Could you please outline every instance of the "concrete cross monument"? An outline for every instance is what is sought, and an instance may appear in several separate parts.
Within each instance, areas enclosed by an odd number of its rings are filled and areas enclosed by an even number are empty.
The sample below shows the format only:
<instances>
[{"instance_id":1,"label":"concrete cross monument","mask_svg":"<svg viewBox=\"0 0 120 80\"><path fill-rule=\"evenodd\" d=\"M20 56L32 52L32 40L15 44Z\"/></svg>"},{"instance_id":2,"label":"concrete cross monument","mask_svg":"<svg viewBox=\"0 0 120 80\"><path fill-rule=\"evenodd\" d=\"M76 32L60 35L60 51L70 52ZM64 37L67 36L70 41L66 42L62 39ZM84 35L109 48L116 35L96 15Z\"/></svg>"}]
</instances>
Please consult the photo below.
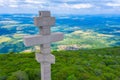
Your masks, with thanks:
<instances>
[{"instance_id":1,"label":"concrete cross monument","mask_svg":"<svg viewBox=\"0 0 120 80\"><path fill-rule=\"evenodd\" d=\"M31 46L40 45L40 51L41 51L40 53L36 53L36 59L40 64L41 62L41 80L51 80L51 64L55 63L55 56L51 54L50 55L51 51L50 46L51 42L55 42L58 41L63 40L64 35L62 35L64 34L59 32L53 33L51 33L50 28L52 26L55 24L55 18L50 16L50 12L48 11L40 11L39 13L39 17L35 17L34 19L34 23L40 30L40 34L31 36L24 36L24 42L25 46Z\"/></svg>"}]
</instances>

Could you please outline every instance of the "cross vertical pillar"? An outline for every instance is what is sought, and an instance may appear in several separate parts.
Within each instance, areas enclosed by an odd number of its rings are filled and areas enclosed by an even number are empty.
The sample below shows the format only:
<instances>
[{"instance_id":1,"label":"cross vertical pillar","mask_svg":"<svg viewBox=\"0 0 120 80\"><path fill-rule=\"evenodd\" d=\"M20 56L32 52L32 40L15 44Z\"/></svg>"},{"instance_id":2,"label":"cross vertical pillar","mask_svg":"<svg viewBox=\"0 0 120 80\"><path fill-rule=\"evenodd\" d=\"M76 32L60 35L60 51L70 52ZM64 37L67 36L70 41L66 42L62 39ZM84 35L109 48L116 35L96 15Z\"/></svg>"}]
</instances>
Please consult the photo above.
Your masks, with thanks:
<instances>
[{"instance_id":1,"label":"cross vertical pillar","mask_svg":"<svg viewBox=\"0 0 120 80\"><path fill-rule=\"evenodd\" d=\"M47 62L43 62L45 61L41 62L41 80L51 80L51 63ZM41 53L44 57L45 56L50 54L50 43L46 43L44 44L40 44L40 47ZM50 27L51 26L46 26L48 25L44 26L39 26L40 32L41 35L45 36L46 35L50 35L51 34ZM50 12L43 11L45 12L39 12L39 16L42 17L46 17L47 18L48 17L49 19L50 15ZM37 56L36 59L38 59ZM55 58L54 57L54 59L55 59Z\"/></svg>"}]
</instances>

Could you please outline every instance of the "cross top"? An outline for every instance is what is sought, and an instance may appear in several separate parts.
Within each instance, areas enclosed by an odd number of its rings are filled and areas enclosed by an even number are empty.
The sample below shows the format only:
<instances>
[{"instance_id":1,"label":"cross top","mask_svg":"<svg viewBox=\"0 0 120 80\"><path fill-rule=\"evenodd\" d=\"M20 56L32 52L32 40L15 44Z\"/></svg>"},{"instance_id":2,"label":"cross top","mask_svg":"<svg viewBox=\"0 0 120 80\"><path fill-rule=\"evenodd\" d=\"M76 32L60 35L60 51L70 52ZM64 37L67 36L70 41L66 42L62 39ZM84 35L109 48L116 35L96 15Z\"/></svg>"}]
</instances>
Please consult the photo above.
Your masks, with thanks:
<instances>
[{"instance_id":1,"label":"cross top","mask_svg":"<svg viewBox=\"0 0 120 80\"><path fill-rule=\"evenodd\" d=\"M24 42L25 46L31 46L40 45L40 51L41 51L40 53L36 53L36 59L40 64L41 62L41 80L51 80L51 65L49 64L55 63L55 56L51 54L49 53L51 53L50 46L51 42L55 42L58 41L63 40L64 35L62 35L64 34L59 32L53 33L51 33L50 28L52 26L55 24L55 18L50 16L50 12L48 11L40 11L39 13L39 17L35 17L34 19L34 23L40 30L40 34L32 36L25 36L24 38Z\"/></svg>"},{"instance_id":2,"label":"cross top","mask_svg":"<svg viewBox=\"0 0 120 80\"><path fill-rule=\"evenodd\" d=\"M42 17L50 17L50 15L51 15L49 11L39 11L39 16Z\"/></svg>"},{"instance_id":3,"label":"cross top","mask_svg":"<svg viewBox=\"0 0 120 80\"><path fill-rule=\"evenodd\" d=\"M34 20L34 24L39 27L41 26L45 27L49 26L53 26L55 23L55 18L53 16L52 18L49 11L40 11L39 13L39 17L35 17Z\"/></svg>"}]
</instances>

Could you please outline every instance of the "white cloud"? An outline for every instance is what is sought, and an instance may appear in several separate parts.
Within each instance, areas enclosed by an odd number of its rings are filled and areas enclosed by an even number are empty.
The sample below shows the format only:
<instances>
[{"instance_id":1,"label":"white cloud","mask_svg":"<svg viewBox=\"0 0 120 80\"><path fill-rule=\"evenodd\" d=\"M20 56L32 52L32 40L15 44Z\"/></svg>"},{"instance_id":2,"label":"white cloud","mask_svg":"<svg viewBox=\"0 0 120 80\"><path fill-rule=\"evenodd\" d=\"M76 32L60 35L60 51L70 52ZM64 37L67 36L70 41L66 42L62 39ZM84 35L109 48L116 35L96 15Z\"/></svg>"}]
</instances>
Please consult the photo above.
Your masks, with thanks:
<instances>
[{"instance_id":1,"label":"white cloud","mask_svg":"<svg viewBox=\"0 0 120 80\"><path fill-rule=\"evenodd\" d=\"M0 0L0 6L4 6L4 1L2 0Z\"/></svg>"},{"instance_id":2,"label":"white cloud","mask_svg":"<svg viewBox=\"0 0 120 80\"><path fill-rule=\"evenodd\" d=\"M16 8L18 7L18 5L14 5L10 4L9 7Z\"/></svg>"},{"instance_id":3,"label":"white cloud","mask_svg":"<svg viewBox=\"0 0 120 80\"><path fill-rule=\"evenodd\" d=\"M42 4L44 4L48 1L44 0L0 0L0 6L8 7L13 8L21 7L21 5L25 5L30 7L31 9L33 7L34 9L34 6L38 6ZM31 4L31 8L30 6Z\"/></svg>"},{"instance_id":4,"label":"white cloud","mask_svg":"<svg viewBox=\"0 0 120 80\"><path fill-rule=\"evenodd\" d=\"M38 8L38 4L37 6L29 4L23 4L19 6L20 8L33 9Z\"/></svg>"},{"instance_id":5,"label":"white cloud","mask_svg":"<svg viewBox=\"0 0 120 80\"><path fill-rule=\"evenodd\" d=\"M13 3L17 3L17 0L9 0L9 2Z\"/></svg>"},{"instance_id":6,"label":"white cloud","mask_svg":"<svg viewBox=\"0 0 120 80\"><path fill-rule=\"evenodd\" d=\"M25 0L26 3L38 4L42 4L47 2L44 0Z\"/></svg>"},{"instance_id":7,"label":"white cloud","mask_svg":"<svg viewBox=\"0 0 120 80\"><path fill-rule=\"evenodd\" d=\"M115 3L120 3L120 0L111 0Z\"/></svg>"},{"instance_id":8,"label":"white cloud","mask_svg":"<svg viewBox=\"0 0 120 80\"><path fill-rule=\"evenodd\" d=\"M67 8L69 8L79 9L84 8L90 8L94 6L91 4L85 3L87 4L69 4L65 3L61 5L62 7Z\"/></svg>"},{"instance_id":9,"label":"white cloud","mask_svg":"<svg viewBox=\"0 0 120 80\"><path fill-rule=\"evenodd\" d=\"M90 8L94 6L90 4L76 4L71 7L73 8L79 9L82 8Z\"/></svg>"},{"instance_id":10,"label":"white cloud","mask_svg":"<svg viewBox=\"0 0 120 80\"><path fill-rule=\"evenodd\" d=\"M111 12L111 10L113 14L113 11L119 9L120 5L120 0L0 0L0 7L4 7L2 8L0 8L0 13L5 12L12 12L17 13L17 11L20 12L25 13L23 12L28 13L26 12L31 13L36 12L38 10L49 10L56 13L81 13L79 12L86 13L93 13L91 12L96 13L101 13L101 10L104 10L104 12ZM114 8L111 8L112 7Z\"/></svg>"},{"instance_id":11,"label":"white cloud","mask_svg":"<svg viewBox=\"0 0 120 80\"><path fill-rule=\"evenodd\" d=\"M14 8L12 7L17 8L18 6L18 0L0 0L0 5L3 7L7 7Z\"/></svg>"},{"instance_id":12,"label":"white cloud","mask_svg":"<svg viewBox=\"0 0 120 80\"><path fill-rule=\"evenodd\" d=\"M115 7L120 7L120 3L107 3L106 5L108 6Z\"/></svg>"},{"instance_id":13,"label":"white cloud","mask_svg":"<svg viewBox=\"0 0 120 80\"><path fill-rule=\"evenodd\" d=\"M16 0L9 0L9 2L8 6L12 8L16 8L20 6L18 6L18 1Z\"/></svg>"}]
</instances>

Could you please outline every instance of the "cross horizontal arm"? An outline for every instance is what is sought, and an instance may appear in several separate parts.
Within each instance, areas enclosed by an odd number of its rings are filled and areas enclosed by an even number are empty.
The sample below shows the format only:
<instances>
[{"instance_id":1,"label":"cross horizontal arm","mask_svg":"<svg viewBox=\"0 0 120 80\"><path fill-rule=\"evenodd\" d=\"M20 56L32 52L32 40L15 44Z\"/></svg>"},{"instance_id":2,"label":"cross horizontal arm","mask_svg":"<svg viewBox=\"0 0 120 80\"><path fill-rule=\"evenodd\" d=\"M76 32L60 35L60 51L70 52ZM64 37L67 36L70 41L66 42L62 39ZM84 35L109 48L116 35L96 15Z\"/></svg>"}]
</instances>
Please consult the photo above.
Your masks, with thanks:
<instances>
[{"instance_id":1,"label":"cross horizontal arm","mask_svg":"<svg viewBox=\"0 0 120 80\"><path fill-rule=\"evenodd\" d=\"M64 35L62 34L64 33L57 32L55 33L50 34L52 35L44 35L46 36L40 35L28 36L24 36L24 42L25 46L32 46L36 45L49 43L53 42L57 42L58 41L63 40Z\"/></svg>"}]
</instances>

